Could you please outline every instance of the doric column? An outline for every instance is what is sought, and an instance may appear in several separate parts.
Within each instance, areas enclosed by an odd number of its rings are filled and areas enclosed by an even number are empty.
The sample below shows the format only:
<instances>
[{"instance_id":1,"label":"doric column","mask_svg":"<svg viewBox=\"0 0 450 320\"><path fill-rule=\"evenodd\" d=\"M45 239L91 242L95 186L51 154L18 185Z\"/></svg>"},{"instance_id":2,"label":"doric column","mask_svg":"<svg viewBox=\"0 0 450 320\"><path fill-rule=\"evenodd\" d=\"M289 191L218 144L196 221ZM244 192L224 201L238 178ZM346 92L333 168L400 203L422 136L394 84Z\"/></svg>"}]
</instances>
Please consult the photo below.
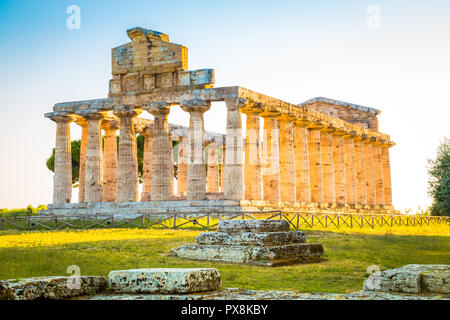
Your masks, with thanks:
<instances>
[{"instance_id":1,"label":"doric column","mask_svg":"<svg viewBox=\"0 0 450 320\"><path fill-rule=\"evenodd\" d=\"M392 206L392 195L391 174L390 163L389 148L393 146L395 144L393 143L383 143L381 147L381 155L383 175L383 184L385 204L387 206Z\"/></svg>"},{"instance_id":2,"label":"doric column","mask_svg":"<svg viewBox=\"0 0 450 320\"><path fill-rule=\"evenodd\" d=\"M355 159L356 179L356 185L357 203L363 205L367 205L366 182L366 176L364 156L364 150L361 136L355 136L354 141L354 155Z\"/></svg>"},{"instance_id":3,"label":"doric column","mask_svg":"<svg viewBox=\"0 0 450 320\"><path fill-rule=\"evenodd\" d=\"M221 150L222 154L221 161L221 178L220 187L221 192L224 192L225 180L225 174L226 150L226 146L225 141L223 141Z\"/></svg>"},{"instance_id":4,"label":"doric column","mask_svg":"<svg viewBox=\"0 0 450 320\"><path fill-rule=\"evenodd\" d=\"M188 138L184 138L179 142L178 147L178 154L177 185L177 192L178 196L186 196L187 190L187 173L188 151Z\"/></svg>"},{"instance_id":5,"label":"doric column","mask_svg":"<svg viewBox=\"0 0 450 320\"><path fill-rule=\"evenodd\" d=\"M294 149L295 171L296 193L296 202L310 202L309 170L308 157L308 132L306 126L308 123L308 121L296 120L294 128Z\"/></svg>"},{"instance_id":6,"label":"doric column","mask_svg":"<svg viewBox=\"0 0 450 320\"><path fill-rule=\"evenodd\" d=\"M72 181L72 158L71 151L70 128L70 123L74 120L70 115L66 114L67 115L50 116L50 119L56 122L56 138L55 147L54 170L53 202L54 204L66 203L71 203Z\"/></svg>"},{"instance_id":7,"label":"doric column","mask_svg":"<svg viewBox=\"0 0 450 320\"><path fill-rule=\"evenodd\" d=\"M199 100L188 100L186 101L182 101L180 105L182 109L190 114L189 141L189 151L187 181L187 200L199 200L206 199L206 175L205 156L203 148L204 140L204 122L203 113L210 109L211 104L209 101Z\"/></svg>"},{"instance_id":8,"label":"doric column","mask_svg":"<svg viewBox=\"0 0 450 320\"><path fill-rule=\"evenodd\" d=\"M104 119L102 123L102 128L105 132L104 139L103 164L103 189L102 202L117 202L118 184L118 166L117 143L117 139L116 132L119 128L119 120L108 120Z\"/></svg>"},{"instance_id":9,"label":"doric column","mask_svg":"<svg viewBox=\"0 0 450 320\"><path fill-rule=\"evenodd\" d=\"M344 147L343 135L345 134L345 131L337 130L332 133L333 165L334 169L335 195L335 200L338 205L344 205L347 203L346 190L346 186L345 179L346 181L345 170Z\"/></svg>"},{"instance_id":10,"label":"doric column","mask_svg":"<svg viewBox=\"0 0 450 320\"><path fill-rule=\"evenodd\" d=\"M373 141L367 137L363 137L364 164L365 169L366 185L366 196L368 205L375 205L375 188L374 165L373 158L372 143Z\"/></svg>"},{"instance_id":11,"label":"doric column","mask_svg":"<svg viewBox=\"0 0 450 320\"><path fill-rule=\"evenodd\" d=\"M119 106L114 109L114 114L120 118L120 132L119 139L118 162L118 193L117 200L120 202L138 202L138 169L137 152L136 137L134 125L134 119L141 113L141 109L135 109L128 106Z\"/></svg>"},{"instance_id":12,"label":"doric column","mask_svg":"<svg viewBox=\"0 0 450 320\"><path fill-rule=\"evenodd\" d=\"M86 161L86 153L87 131L87 122L83 117L78 117L76 122L81 128L81 136L80 151L79 174L78 185L79 183L78 200L79 203L84 203L85 185Z\"/></svg>"},{"instance_id":13,"label":"doric column","mask_svg":"<svg viewBox=\"0 0 450 320\"><path fill-rule=\"evenodd\" d=\"M355 132L351 132L348 134L343 136L344 148L345 177L346 198L348 204L356 204L357 202L356 174L355 165L355 159L354 142Z\"/></svg>"},{"instance_id":14,"label":"doric column","mask_svg":"<svg viewBox=\"0 0 450 320\"><path fill-rule=\"evenodd\" d=\"M308 154L309 168L310 188L310 192L311 202L315 203L319 203L323 202L322 172L321 151L321 138L320 129L324 126L321 124L312 123L308 125Z\"/></svg>"},{"instance_id":15,"label":"doric column","mask_svg":"<svg viewBox=\"0 0 450 320\"><path fill-rule=\"evenodd\" d=\"M88 120L87 138L86 149L86 178L85 197L84 195L85 202L91 203L92 202L102 202L103 184L103 157L102 146L101 123L104 117L104 113L83 113L84 118Z\"/></svg>"},{"instance_id":16,"label":"doric column","mask_svg":"<svg viewBox=\"0 0 450 320\"><path fill-rule=\"evenodd\" d=\"M280 201L280 185L279 140L280 131L279 127L279 123L276 119L280 114L263 114L260 115L264 117L263 146L263 166L262 170L263 190L263 199L266 201Z\"/></svg>"},{"instance_id":17,"label":"doric column","mask_svg":"<svg viewBox=\"0 0 450 320\"><path fill-rule=\"evenodd\" d=\"M241 98L225 98L227 109L226 145L225 167L224 176L224 199L231 200L241 200L244 198L243 189L243 148L242 125L240 108L246 105L246 100Z\"/></svg>"},{"instance_id":18,"label":"doric column","mask_svg":"<svg viewBox=\"0 0 450 320\"><path fill-rule=\"evenodd\" d=\"M328 203L330 204L335 203L335 185L334 172L333 161L332 138L332 132L336 130L333 128L326 127L321 130L320 146L321 152L322 174L323 200L324 203Z\"/></svg>"},{"instance_id":19,"label":"doric column","mask_svg":"<svg viewBox=\"0 0 450 320\"><path fill-rule=\"evenodd\" d=\"M142 134L144 137L144 141L143 164L143 175L142 182L143 186L141 196L141 202L151 201L151 186L152 164L152 153L153 135L151 127L145 127L142 132Z\"/></svg>"},{"instance_id":20,"label":"doric column","mask_svg":"<svg viewBox=\"0 0 450 320\"><path fill-rule=\"evenodd\" d=\"M373 160L374 172L375 194L375 204L381 206L385 205L384 193L383 172L381 154L381 142L378 140L372 143Z\"/></svg>"},{"instance_id":21,"label":"doric column","mask_svg":"<svg viewBox=\"0 0 450 320\"><path fill-rule=\"evenodd\" d=\"M207 192L218 192L219 190L219 186L218 165L219 161L218 154L218 144L213 142L213 143L209 144L207 150L208 154L207 163L208 166L207 171Z\"/></svg>"},{"instance_id":22,"label":"doric column","mask_svg":"<svg viewBox=\"0 0 450 320\"><path fill-rule=\"evenodd\" d=\"M262 178L261 167L260 144L260 119L257 113L261 112L259 104L250 104L240 111L246 114L246 126L245 149L245 164L244 168L245 188L245 199L250 200L262 200Z\"/></svg>"},{"instance_id":23,"label":"doric column","mask_svg":"<svg viewBox=\"0 0 450 320\"><path fill-rule=\"evenodd\" d=\"M175 191L174 184L174 163L173 150L172 133L171 135L169 131L169 137L168 135L169 143L169 150L170 148L169 155L169 170L170 194L171 196L175 194L174 189Z\"/></svg>"},{"instance_id":24,"label":"doric column","mask_svg":"<svg viewBox=\"0 0 450 320\"><path fill-rule=\"evenodd\" d=\"M171 194L170 171L170 153L171 147L169 143L169 138L168 115L170 111L170 103L160 102L158 103L149 103L143 108L154 115L153 134L152 156L151 195L152 201L157 200L169 200Z\"/></svg>"},{"instance_id":25,"label":"doric column","mask_svg":"<svg viewBox=\"0 0 450 320\"><path fill-rule=\"evenodd\" d=\"M294 117L287 115L281 115L278 119L280 126L279 160L280 174L280 200L283 201L295 202L296 200L294 154L294 122L293 124Z\"/></svg>"}]
</instances>

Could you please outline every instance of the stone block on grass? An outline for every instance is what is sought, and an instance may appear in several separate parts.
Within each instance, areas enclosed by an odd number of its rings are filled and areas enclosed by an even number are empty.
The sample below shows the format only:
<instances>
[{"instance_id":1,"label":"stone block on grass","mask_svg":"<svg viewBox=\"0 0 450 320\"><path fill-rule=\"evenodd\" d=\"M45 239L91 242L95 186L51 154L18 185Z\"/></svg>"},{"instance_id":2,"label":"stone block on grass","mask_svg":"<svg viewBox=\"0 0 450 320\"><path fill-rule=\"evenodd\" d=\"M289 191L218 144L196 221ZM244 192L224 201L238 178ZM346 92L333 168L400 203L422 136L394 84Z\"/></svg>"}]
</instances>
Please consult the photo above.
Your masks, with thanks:
<instances>
[{"instance_id":1,"label":"stone block on grass","mask_svg":"<svg viewBox=\"0 0 450 320\"><path fill-rule=\"evenodd\" d=\"M218 270L214 268L147 268L145 269L137 269L113 271L109 272L108 281L110 289L117 292L126 293L160 293L164 294L179 293L192 293L217 290L221 284L221 279Z\"/></svg>"}]
</instances>

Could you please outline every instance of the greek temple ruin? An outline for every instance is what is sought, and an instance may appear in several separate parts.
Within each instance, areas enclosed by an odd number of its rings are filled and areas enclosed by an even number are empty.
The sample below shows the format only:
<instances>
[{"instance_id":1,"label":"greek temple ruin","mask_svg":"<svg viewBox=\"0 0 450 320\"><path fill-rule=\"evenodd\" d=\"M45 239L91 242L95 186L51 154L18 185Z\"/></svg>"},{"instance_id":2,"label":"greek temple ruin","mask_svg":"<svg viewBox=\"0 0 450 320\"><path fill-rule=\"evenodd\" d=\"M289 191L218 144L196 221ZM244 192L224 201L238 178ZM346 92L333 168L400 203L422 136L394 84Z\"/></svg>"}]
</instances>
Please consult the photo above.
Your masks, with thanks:
<instances>
[{"instance_id":1,"label":"greek temple ruin","mask_svg":"<svg viewBox=\"0 0 450 320\"><path fill-rule=\"evenodd\" d=\"M181 45L169 42L169 35L137 27L127 30L130 42L112 49L112 77L107 98L58 103L44 116L56 123L56 133L53 202L44 213L54 214L145 213L163 212L264 211L270 210L319 212L384 213L393 211L389 150L394 144L389 135L379 132L377 115L381 112L372 108L320 97L296 105L238 86L214 87L214 69L188 70L188 49ZM82 127L78 201L72 203L71 124ZM226 133L222 134L204 130L204 115L215 102L224 102L226 106ZM172 106L180 106L190 117L189 128L167 123ZM145 136L142 191L139 195L136 134ZM139 118L142 113L152 114L154 120ZM174 179L174 163L178 174ZM242 125L245 119L245 133Z\"/></svg>"}]
</instances>

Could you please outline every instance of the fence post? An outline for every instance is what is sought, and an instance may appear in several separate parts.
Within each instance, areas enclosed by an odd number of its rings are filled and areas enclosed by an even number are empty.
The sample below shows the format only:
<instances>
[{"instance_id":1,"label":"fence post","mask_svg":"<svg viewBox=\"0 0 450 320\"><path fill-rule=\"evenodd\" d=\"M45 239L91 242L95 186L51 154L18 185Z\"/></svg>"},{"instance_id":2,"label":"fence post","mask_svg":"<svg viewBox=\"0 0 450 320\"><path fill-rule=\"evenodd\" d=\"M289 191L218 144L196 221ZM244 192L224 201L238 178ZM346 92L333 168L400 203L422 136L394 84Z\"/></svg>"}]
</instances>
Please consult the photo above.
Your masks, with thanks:
<instances>
[{"instance_id":1,"label":"fence post","mask_svg":"<svg viewBox=\"0 0 450 320\"><path fill-rule=\"evenodd\" d=\"M3 229L3 218L0 218L0 230Z\"/></svg>"},{"instance_id":2,"label":"fence post","mask_svg":"<svg viewBox=\"0 0 450 320\"><path fill-rule=\"evenodd\" d=\"M57 229L57 223L58 219L56 216L54 219L54 229Z\"/></svg>"},{"instance_id":3,"label":"fence post","mask_svg":"<svg viewBox=\"0 0 450 320\"><path fill-rule=\"evenodd\" d=\"M173 220L174 218L174 223L173 228L176 229L176 215L178 214L174 213Z\"/></svg>"},{"instance_id":4,"label":"fence post","mask_svg":"<svg viewBox=\"0 0 450 320\"><path fill-rule=\"evenodd\" d=\"M30 228L30 217L31 216L27 215L27 228L26 226L27 229L25 230L29 230Z\"/></svg>"}]
</instances>

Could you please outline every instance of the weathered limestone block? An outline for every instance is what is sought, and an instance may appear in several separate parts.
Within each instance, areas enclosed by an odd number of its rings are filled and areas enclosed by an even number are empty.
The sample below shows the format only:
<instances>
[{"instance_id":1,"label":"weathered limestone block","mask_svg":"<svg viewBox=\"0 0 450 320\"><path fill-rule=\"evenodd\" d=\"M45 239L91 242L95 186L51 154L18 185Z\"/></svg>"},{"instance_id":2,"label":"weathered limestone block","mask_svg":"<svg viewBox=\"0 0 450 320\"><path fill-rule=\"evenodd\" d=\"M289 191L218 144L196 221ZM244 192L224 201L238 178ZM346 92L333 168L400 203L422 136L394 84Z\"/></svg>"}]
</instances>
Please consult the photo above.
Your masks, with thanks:
<instances>
[{"instance_id":1,"label":"weathered limestone block","mask_svg":"<svg viewBox=\"0 0 450 320\"><path fill-rule=\"evenodd\" d=\"M280 245L288 243L306 243L305 233L301 231L296 231L294 232L278 232L258 233L250 232L236 233L232 234L223 232L205 232L196 237L196 242L201 245L252 245L261 246Z\"/></svg>"},{"instance_id":2,"label":"weathered limestone block","mask_svg":"<svg viewBox=\"0 0 450 320\"><path fill-rule=\"evenodd\" d=\"M273 266L293 263L297 262L314 261L323 254L323 248L321 244L300 243L302 244L290 244L279 246L267 246L221 245L204 245L190 244L175 248L170 251L170 255L194 260L216 261L264 266Z\"/></svg>"},{"instance_id":3,"label":"weathered limestone block","mask_svg":"<svg viewBox=\"0 0 450 320\"><path fill-rule=\"evenodd\" d=\"M51 277L46 277L26 278L18 281L13 279L7 280L0 280L0 299L17 300L55 299L61 299L78 296L91 294L105 289L107 285L107 281L104 277L98 276L81 276L77 278L55 276ZM79 281L73 281L79 278ZM76 287L79 283L79 288Z\"/></svg>"},{"instance_id":4,"label":"weathered limestone block","mask_svg":"<svg viewBox=\"0 0 450 320\"><path fill-rule=\"evenodd\" d=\"M113 290L118 292L139 293L192 293L217 290L221 284L220 274L216 268L149 268L147 269L138 269L114 271L110 272L108 278L109 287Z\"/></svg>"},{"instance_id":5,"label":"weathered limestone block","mask_svg":"<svg viewBox=\"0 0 450 320\"><path fill-rule=\"evenodd\" d=\"M252 232L256 233L271 232L284 232L289 231L289 222L285 220L271 220L265 219L267 220L223 220L219 221L217 232L221 232L233 234L233 233Z\"/></svg>"},{"instance_id":6,"label":"weathered limestone block","mask_svg":"<svg viewBox=\"0 0 450 320\"><path fill-rule=\"evenodd\" d=\"M364 282L364 290L372 291L395 292L419 294L426 293L450 293L450 265L421 265L411 264L399 268L386 270L386 271L371 274Z\"/></svg>"}]
</instances>

